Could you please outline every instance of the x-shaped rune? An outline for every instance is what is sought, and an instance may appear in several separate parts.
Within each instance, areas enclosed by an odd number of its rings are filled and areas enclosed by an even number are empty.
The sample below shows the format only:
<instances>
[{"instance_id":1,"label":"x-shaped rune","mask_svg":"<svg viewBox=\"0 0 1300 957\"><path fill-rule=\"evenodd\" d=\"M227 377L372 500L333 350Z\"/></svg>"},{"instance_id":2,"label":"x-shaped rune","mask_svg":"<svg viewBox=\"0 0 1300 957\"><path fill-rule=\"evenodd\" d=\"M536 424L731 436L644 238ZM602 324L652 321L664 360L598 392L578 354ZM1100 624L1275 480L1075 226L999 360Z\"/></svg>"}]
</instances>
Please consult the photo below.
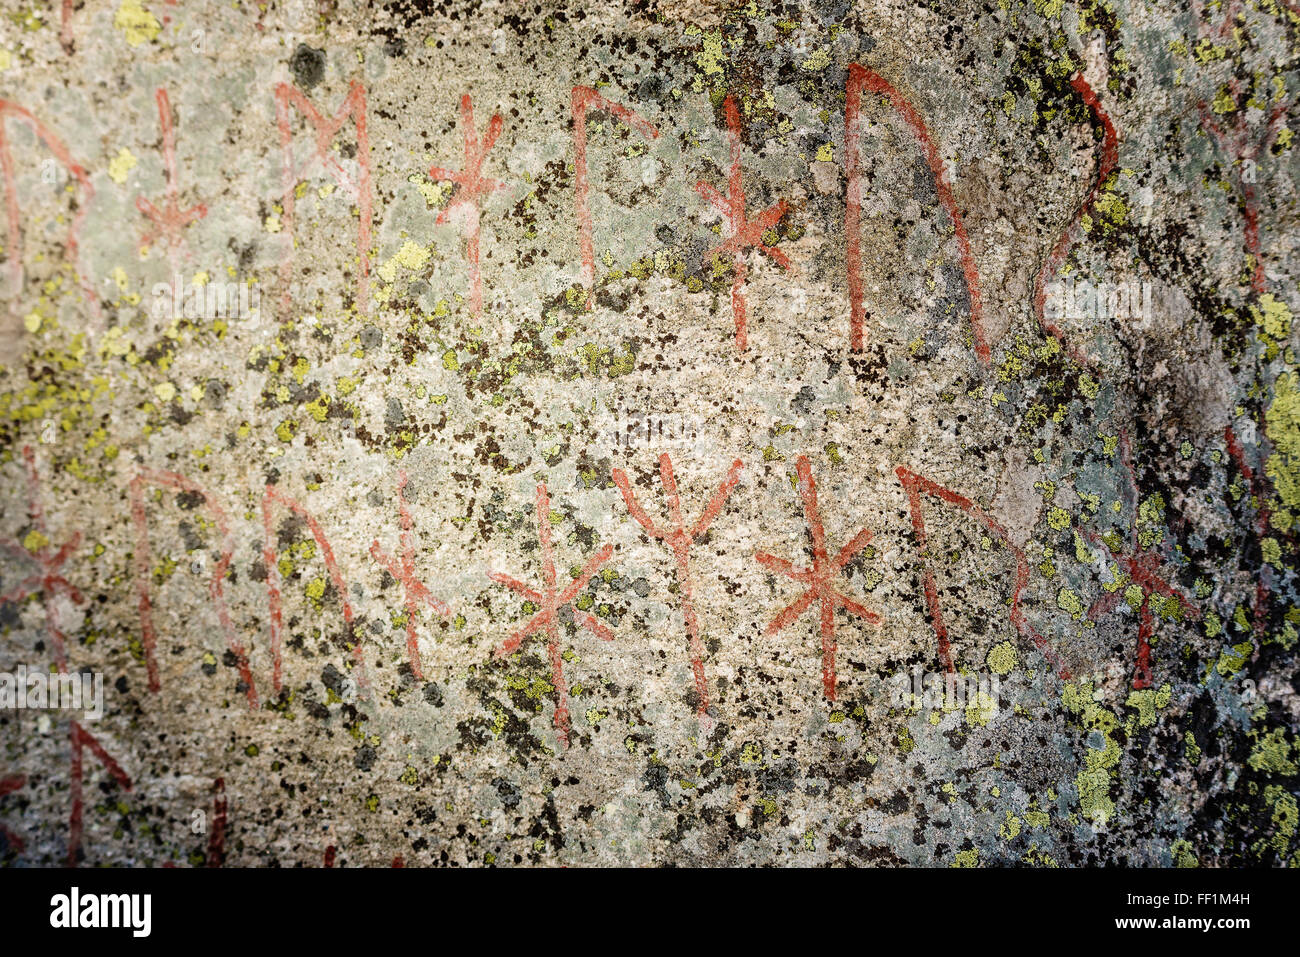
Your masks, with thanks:
<instances>
[{"instance_id":1,"label":"x-shaped rune","mask_svg":"<svg viewBox=\"0 0 1300 957\"><path fill-rule=\"evenodd\" d=\"M543 586L541 592L529 587L513 577L493 571L488 572L489 579L516 592L540 609L495 651L496 658L503 658L517 650L526 637L544 632L548 640L548 649L556 698L554 725L561 743L567 748L569 739L569 716L566 684L563 676L560 646L559 611L573 601L598 570L611 556L614 547L607 543L589 560L574 580L562 590L558 587L551 534L550 503L545 483L537 485L536 513L543 568ZM613 632L592 616L571 608L574 620L603 640L613 640Z\"/></svg>"},{"instance_id":2,"label":"x-shaped rune","mask_svg":"<svg viewBox=\"0 0 1300 957\"><path fill-rule=\"evenodd\" d=\"M206 216L207 208L205 204L199 203L187 209L180 208L171 107L166 89L160 87L155 91L162 131L162 141L167 180L166 191L161 210L142 195L136 199L136 208L154 224L141 238L141 248L148 247L160 236L165 238L173 265L176 266L176 253L183 244L183 231L191 223Z\"/></svg>"},{"instance_id":3,"label":"x-shaped rune","mask_svg":"<svg viewBox=\"0 0 1300 957\"><path fill-rule=\"evenodd\" d=\"M703 664L704 650L694 605L693 588L689 565L689 550L699 537L704 534L721 511L728 497L739 481L739 473L743 466L739 458L733 463L726 477L712 497L700 518L688 532L685 524L670 456L666 452L659 457L660 476L668 506L670 528L657 526L636 499L625 472L617 468L612 470L612 476L625 501L628 511L650 536L666 543L672 550L676 564L678 589L688 634L695 685L697 713L703 718L707 713L708 705L707 685Z\"/></svg>"},{"instance_id":4,"label":"x-shaped rune","mask_svg":"<svg viewBox=\"0 0 1300 957\"><path fill-rule=\"evenodd\" d=\"M491 116L482 144L478 142L471 96L462 95L460 124L464 143L464 168L458 171L437 167L430 167L430 176L437 181L449 181L457 184L457 189L448 205L441 211L436 221L440 226L448 221L457 212L463 220L466 238L466 255L470 277L470 294L472 314L477 318L482 312L482 285L480 267L480 216L482 204L492 193L505 185L500 182L483 176L482 169L487 156L504 127L500 114Z\"/></svg>"},{"instance_id":5,"label":"x-shaped rune","mask_svg":"<svg viewBox=\"0 0 1300 957\"><path fill-rule=\"evenodd\" d=\"M398 504L402 531L400 537L401 558L398 562L383 551L377 539L373 541L370 550L372 557L404 586L407 633L407 648L413 673L417 680L424 680L416 637L415 617L419 604L424 603L443 618L449 618L451 613L447 605L432 595L424 584L414 576L414 546L412 534L412 517L404 497L404 491L408 478L404 469L399 472L397 488Z\"/></svg>"},{"instance_id":6,"label":"x-shaped rune","mask_svg":"<svg viewBox=\"0 0 1300 957\"><path fill-rule=\"evenodd\" d=\"M832 701L836 700L836 650L834 616L838 606L874 624L880 622L880 617L855 600L835 590L833 580L850 560L872 540L872 533L863 527L832 559L828 554L823 523L819 511L815 486L808 457L800 455L796 464L799 490L813 546L813 565L809 568L797 568L790 562L761 551L754 556L760 564L808 586L803 595L784 609L767 627L766 633L772 636L794 622L816 601L819 605L823 658L823 685L826 698Z\"/></svg>"},{"instance_id":7,"label":"x-shaped rune","mask_svg":"<svg viewBox=\"0 0 1300 957\"><path fill-rule=\"evenodd\" d=\"M735 324L737 350L744 351L747 347L747 314L744 286L746 275L746 251L752 249L765 253L787 270L792 267L790 261L783 252L768 245L762 237L767 230L773 228L788 209L784 200L763 211L753 220L747 218L741 164L742 148L740 136L738 109L733 98L727 95L724 105L728 129L727 134L731 155L727 195L723 195L703 180L697 183L696 191L722 213L724 242L709 251L708 256L732 255L734 267L732 293L733 317Z\"/></svg>"},{"instance_id":8,"label":"x-shaped rune","mask_svg":"<svg viewBox=\"0 0 1300 957\"><path fill-rule=\"evenodd\" d=\"M59 571L80 543L81 535L77 532L63 545L55 550L47 538L43 507L40 498L40 481L36 470L34 452L30 446L24 446L23 455L27 466L29 490L29 514L34 529L42 542L33 552L11 539L0 541L0 546L25 559L34 559L40 569L37 573L27 577L16 586L0 596L0 603L20 601L34 594L43 593L47 632L50 637L59 671L66 672L65 638L58 626L51 600L55 593L64 593L76 604L84 603L83 595Z\"/></svg>"},{"instance_id":9,"label":"x-shaped rune","mask_svg":"<svg viewBox=\"0 0 1300 957\"><path fill-rule=\"evenodd\" d=\"M1198 619L1201 612L1182 594L1158 576L1164 558L1157 552L1147 551L1141 544L1136 525L1138 492L1131 457L1131 447L1126 430L1120 429L1120 456L1129 479L1134 499L1134 510L1130 532L1133 551L1126 553L1112 547L1093 531L1086 529L1085 534L1092 545L1104 544L1118 566L1142 592L1142 602L1139 611L1138 645L1133 688L1139 690L1152 686L1151 649L1150 640L1154 633L1154 619L1150 606L1150 597L1156 593L1177 601L1185 614ZM1118 588L1099 599L1089 608L1088 617L1093 620L1112 611L1123 597L1125 589Z\"/></svg>"}]
</instances>

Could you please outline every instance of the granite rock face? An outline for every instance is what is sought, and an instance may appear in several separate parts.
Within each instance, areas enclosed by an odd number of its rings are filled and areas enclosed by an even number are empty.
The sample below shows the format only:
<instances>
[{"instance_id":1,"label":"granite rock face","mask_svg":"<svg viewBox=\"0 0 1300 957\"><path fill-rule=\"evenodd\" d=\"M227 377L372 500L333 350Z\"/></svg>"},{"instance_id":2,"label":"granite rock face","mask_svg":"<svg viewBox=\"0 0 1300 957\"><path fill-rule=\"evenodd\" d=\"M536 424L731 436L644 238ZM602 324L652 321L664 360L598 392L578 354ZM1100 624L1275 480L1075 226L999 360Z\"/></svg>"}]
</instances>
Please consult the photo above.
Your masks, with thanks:
<instances>
[{"instance_id":1,"label":"granite rock face","mask_svg":"<svg viewBox=\"0 0 1300 957\"><path fill-rule=\"evenodd\" d=\"M1300 10L1286 0L1206 4L1039 0L788 4L347 2L34 4L0 0L0 167L6 214L0 353L0 860L16 865L612 865L1285 865L1297 863L1300 405L1293 312L1300 300L1295 177ZM38 708L41 689L67 691L80 681L103 708Z\"/></svg>"}]
</instances>

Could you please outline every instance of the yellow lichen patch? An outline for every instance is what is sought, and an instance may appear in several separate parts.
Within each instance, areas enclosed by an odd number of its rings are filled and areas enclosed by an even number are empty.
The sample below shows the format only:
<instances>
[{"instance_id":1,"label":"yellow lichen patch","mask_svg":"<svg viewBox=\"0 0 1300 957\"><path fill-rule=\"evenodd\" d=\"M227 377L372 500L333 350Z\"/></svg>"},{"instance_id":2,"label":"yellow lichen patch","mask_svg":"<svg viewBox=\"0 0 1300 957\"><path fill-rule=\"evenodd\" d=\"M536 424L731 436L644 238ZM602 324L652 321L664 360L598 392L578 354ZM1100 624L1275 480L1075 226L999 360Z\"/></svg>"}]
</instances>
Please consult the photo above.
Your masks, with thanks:
<instances>
[{"instance_id":1,"label":"yellow lichen patch","mask_svg":"<svg viewBox=\"0 0 1300 957\"><path fill-rule=\"evenodd\" d=\"M1290 334L1293 316L1286 303L1277 299L1271 292L1260 296L1259 304L1250 308L1252 318L1263 333L1272 339L1280 341L1287 339Z\"/></svg>"},{"instance_id":2,"label":"yellow lichen patch","mask_svg":"<svg viewBox=\"0 0 1300 957\"><path fill-rule=\"evenodd\" d=\"M974 868L979 866L979 850L975 848L957 852L954 856L952 867L957 868Z\"/></svg>"},{"instance_id":3,"label":"yellow lichen patch","mask_svg":"<svg viewBox=\"0 0 1300 957\"><path fill-rule=\"evenodd\" d=\"M129 45L136 46L154 40L161 31L161 25L151 12L145 9L139 0L123 0L114 17L114 27L123 32Z\"/></svg>"},{"instance_id":4,"label":"yellow lichen patch","mask_svg":"<svg viewBox=\"0 0 1300 957\"><path fill-rule=\"evenodd\" d=\"M1277 451L1267 459L1266 472L1274 484L1279 497L1288 508L1300 507L1300 380L1295 372L1285 372L1276 380L1273 400L1265 414L1266 433Z\"/></svg>"},{"instance_id":5,"label":"yellow lichen patch","mask_svg":"<svg viewBox=\"0 0 1300 957\"><path fill-rule=\"evenodd\" d=\"M1149 727L1155 724L1157 710L1167 706L1171 696L1171 688L1170 684L1165 684L1159 690L1151 689L1136 690L1131 693L1126 700L1126 705L1137 710L1139 726Z\"/></svg>"},{"instance_id":6,"label":"yellow lichen patch","mask_svg":"<svg viewBox=\"0 0 1300 957\"><path fill-rule=\"evenodd\" d=\"M1007 675L1014 669L1017 663L1017 654L1014 644L1008 640L995 645L988 653L986 661L990 670L999 675Z\"/></svg>"},{"instance_id":7,"label":"yellow lichen patch","mask_svg":"<svg viewBox=\"0 0 1300 957\"><path fill-rule=\"evenodd\" d=\"M128 148L121 148L108 165L108 173L111 180L120 185L125 183L131 169L137 165L137 160Z\"/></svg>"},{"instance_id":8,"label":"yellow lichen patch","mask_svg":"<svg viewBox=\"0 0 1300 957\"><path fill-rule=\"evenodd\" d=\"M1259 772L1283 775L1294 775L1298 772L1296 763L1291 757L1293 746L1286 738L1285 729L1276 727L1266 734L1260 735L1256 732L1251 733L1256 739L1247 762L1252 769Z\"/></svg>"},{"instance_id":9,"label":"yellow lichen patch","mask_svg":"<svg viewBox=\"0 0 1300 957\"><path fill-rule=\"evenodd\" d=\"M1062 700L1067 711L1076 716L1079 726L1089 733L1084 767L1075 777L1081 814L1096 825L1104 827L1114 813L1115 805L1110 793L1113 772L1121 757L1121 750L1113 735L1120 723L1114 714L1093 700L1093 687L1090 681L1080 684L1068 683L1062 691Z\"/></svg>"},{"instance_id":10,"label":"yellow lichen patch","mask_svg":"<svg viewBox=\"0 0 1300 957\"><path fill-rule=\"evenodd\" d=\"M378 273L385 282L391 283L396 280L398 267L402 267L413 271L421 268L429 261L430 255L429 249L411 240L406 240L395 255L380 266Z\"/></svg>"},{"instance_id":11,"label":"yellow lichen patch","mask_svg":"<svg viewBox=\"0 0 1300 957\"><path fill-rule=\"evenodd\" d=\"M1251 642L1247 641L1238 644L1229 649L1223 651L1214 667L1221 676L1227 677L1242 669L1254 651L1254 647Z\"/></svg>"}]
</instances>

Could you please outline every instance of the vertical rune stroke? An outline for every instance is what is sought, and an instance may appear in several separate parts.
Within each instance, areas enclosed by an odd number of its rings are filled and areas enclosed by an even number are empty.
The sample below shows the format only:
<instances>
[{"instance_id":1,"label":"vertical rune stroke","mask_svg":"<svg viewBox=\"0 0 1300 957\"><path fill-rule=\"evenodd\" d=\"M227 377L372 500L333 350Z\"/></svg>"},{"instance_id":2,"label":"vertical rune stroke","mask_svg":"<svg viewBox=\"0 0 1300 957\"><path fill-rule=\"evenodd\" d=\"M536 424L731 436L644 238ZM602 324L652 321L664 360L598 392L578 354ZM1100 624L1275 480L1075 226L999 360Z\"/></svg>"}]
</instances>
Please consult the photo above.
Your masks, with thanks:
<instances>
[{"instance_id":1,"label":"vertical rune stroke","mask_svg":"<svg viewBox=\"0 0 1300 957\"><path fill-rule=\"evenodd\" d=\"M263 561L266 568L270 624L270 642L273 661L273 689L278 694L281 689L283 613L281 595L281 581L277 559L276 540L272 522L272 509L276 502L304 520L321 553L329 577L341 604L348 641L352 644L354 664L357 670L357 684L363 688L368 687L363 650L359 633L355 626L354 613L347 591L346 584L332 547L317 519L302 505L284 493L275 484L267 484L263 500Z\"/></svg>"},{"instance_id":2,"label":"vertical rune stroke","mask_svg":"<svg viewBox=\"0 0 1300 957\"><path fill-rule=\"evenodd\" d=\"M1060 679L1068 680L1071 676L1063 661L1046 640L1028 622L1021 607L1022 593L1029 583L1030 565L1022 549L1012 543L1005 528L971 500L903 466L899 466L895 472L907 495L913 528L921 559L923 588L937 644L937 651L944 669L951 674L957 672L951 654L949 634L942 614L935 577L928 552L928 533L922 505L922 493L957 508L981 523L1015 557L1016 569L1009 620L1021 635L1028 638L1052 665Z\"/></svg>"},{"instance_id":3,"label":"vertical rune stroke","mask_svg":"<svg viewBox=\"0 0 1300 957\"><path fill-rule=\"evenodd\" d=\"M592 221L589 203L589 178L586 125L588 112L593 109L604 110L639 132L647 140L657 139L660 135L657 129L633 110L606 98L589 86L573 86L571 93L571 111L575 153L574 196L582 272L582 283L587 292L586 306L590 310L595 278L595 265Z\"/></svg>"},{"instance_id":4,"label":"vertical rune stroke","mask_svg":"<svg viewBox=\"0 0 1300 957\"><path fill-rule=\"evenodd\" d=\"M11 101L0 98L0 177L4 185L8 234L6 246L15 311L23 283L23 249L20 204L17 190L16 169L6 130L6 123L11 117L26 124L75 181L80 192L76 211L71 218L64 247L96 324L102 318L98 294L82 263L80 241L80 233L96 191L85 168L74 160L64 142L27 109Z\"/></svg>"},{"instance_id":5,"label":"vertical rune stroke","mask_svg":"<svg viewBox=\"0 0 1300 957\"><path fill-rule=\"evenodd\" d=\"M220 537L220 554L209 581L209 593L217 613L220 627L229 649L235 657L250 709L259 708L259 702L247 654L233 625L224 591L224 582L232 561L233 547L228 517L215 496L202 486L178 472L153 469L140 469L130 482L128 492L135 542L133 566L149 690L155 693L161 688L156 652L156 636L149 583L153 573L147 511L144 496L145 488L152 486L200 496L212 515Z\"/></svg>"},{"instance_id":6,"label":"vertical rune stroke","mask_svg":"<svg viewBox=\"0 0 1300 957\"><path fill-rule=\"evenodd\" d=\"M970 300L970 317L976 355L985 365L991 361L990 349L985 338L979 277L962 213L956 202L937 146L923 117L900 91L874 70L851 63L846 88L846 207L845 214L847 282L850 293L851 315L851 348L856 351L862 350L866 315L862 304L863 292L861 273L861 204L860 125L861 95L863 91L885 96L897 114L906 122L921 145L934 180L937 194L953 225Z\"/></svg>"},{"instance_id":7,"label":"vertical rune stroke","mask_svg":"<svg viewBox=\"0 0 1300 957\"><path fill-rule=\"evenodd\" d=\"M416 616L420 603L425 604L443 618L449 618L451 614L449 607L431 594L425 585L416 577L414 569L414 543L412 534L413 520L403 493L409 477L403 468L399 473L397 492L401 532L399 541L401 552L400 562L383 551L377 538L372 543L370 552L375 561L387 570L389 574L403 586L406 620L408 657L414 677L418 680L424 680L416 634Z\"/></svg>"},{"instance_id":8,"label":"vertical rune stroke","mask_svg":"<svg viewBox=\"0 0 1300 957\"><path fill-rule=\"evenodd\" d=\"M35 560L39 572L25 578L15 587L0 595L0 604L21 601L34 594L41 593L47 635L53 650L56 666L61 674L67 671L66 638L59 625L56 604L52 601L55 595L64 594L75 604L85 604L85 599L81 592L66 579L61 570L81 541L81 532L76 532L56 550L48 538L44 510L41 498L42 484L36 466L34 451L29 444L22 449L27 476L29 517L33 527L42 540L37 548L29 550L13 539L0 539L0 547L25 560Z\"/></svg>"},{"instance_id":9,"label":"vertical rune stroke","mask_svg":"<svg viewBox=\"0 0 1300 957\"><path fill-rule=\"evenodd\" d=\"M274 89L277 123L281 138L282 158L282 188L281 197L286 244L281 262L282 308L287 310L290 302L290 273L296 250L295 209L297 179L301 172L295 163L292 150L291 107L297 107L315 132L315 160L330 173L340 187L358 207L358 229L357 250L360 262L357 293L358 308L363 313L368 312L368 299L372 218L371 168L366 95L364 86L355 79L335 115L327 119L296 86L280 82ZM334 138L350 116L354 121L357 144L358 177L353 178L329 151Z\"/></svg>"},{"instance_id":10,"label":"vertical rune stroke","mask_svg":"<svg viewBox=\"0 0 1300 957\"><path fill-rule=\"evenodd\" d=\"M79 532L56 551L52 551L46 533L45 513L41 498L41 481L36 467L34 450L26 445L23 450L29 487L29 517L33 527L46 541L34 553L42 573L26 579L15 589L0 597L0 601L16 601L39 589L42 593L46 612L46 626L55 654L55 665L58 675L68 675L65 637L58 627L51 599L55 593L63 593L76 603L84 603L84 597L58 572L80 540ZM132 787L131 780L95 737L74 720L70 722L70 808L67 866L75 866L81 842L84 803L82 793L83 772L82 749L87 748L128 792ZM0 779L0 795L10 793L26 784L25 776L17 775ZM6 829L0 827L15 849L22 850L22 841ZM14 542L4 542L9 551L18 550L31 557L31 553Z\"/></svg>"},{"instance_id":11,"label":"vertical rune stroke","mask_svg":"<svg viewBox=\"0 0 1300 957\"><path fill-rule=\"evenodd\" d=\"M1096 176L1091 189L1077 209L1045 261L1035 280L1034 299L1034 310L1041 328L1057 339L1066 353L1079 365L1095 369L1095 364L1071 343L1062 329L1046 317L1047 286L1068 256L1077 238L1082 218L1093 206L1103 186L1118 162L1118 138L1113 122L1102 106L1098 97L1081 73L1076 72L1071 78L1071 85L1080 95L1102 127L1104 135Z\"/></svg>"},{"instance_id":12,"label":"vertical rune stroke","mask_svg":"<svg viewBox=\"0 0 1300 957\"><path fill-rule=\"evenodd\" d=\"M663 527L656 524L636 499L625 472L619 468L612 469L612 477L620 491L630 514L652 538L665 542L673 552L679 593L688 636L697 702L697 714L707 714L709 702L703 662L704 651L694 604L694 593L689 564L689 550L699 537L705 533L720 513L732 490L736 487L743 464L739 459L734 461L722 483L714 493L700 518L688 531L684 520L670 455L665 453L659 457L660 477L668 507L670 526Z\"/></svg>"},{"instance_id":13,"label":"vertical rune stroke","mask_svg":"<svg viewBox=\"0 0 1300 957\"><path fill-rule=\"evenodd\" d=\"M460 123L463 140L463 166L460 171L434 166L428 172L434 180L454 182L456 190L449 203L439 214L436 221L440 226L455 216L463 221L466 240L466 254L469 276L471 314L477 321L482 315L482 280L480 266L480 218L483 204L493 192L504 189L504 183L483 176L482 170L488 154L503 129L503 120L499 113L493 113L481 144L477 140L472 99L468 93L461 96Z\"/></svg>"},{"instance_id":14,"label":"vertical rune stroke","mask_svg":"<svg viewBox=\"0 0 1300 957\"><path fill-rule=\"evenodd\" d=\"M154 224L142 236L140 244L142 250L152 244L155 239L162 238L167 242L169 260L174 274L179 269L179 250L184 247L184 231L187 226L206 216L208 211L206 204L198 203L187 209L182 209L180 203L171 105L166 89L159 86L155 94L160 120L166 182L165 192L161 210L141 194L136 200L136 208Z\"/></svg>"},{"instance_id":15,"label":"vertical rune stroke","mask_svg":"<svg viewBox=\"0 0 1300 957\"><path fill-rule=\"evenodd\" d=\"M560 647L559 610L570 604L612 554L613 546L607 543L589 560L575 579L562 589L558 587L551 533L550 502L546 486L543 482L536 487L536 516L542 556L543 583L540 592L505 574L490 570L487 575L492 581L513 590L539 609L528 621L517 629L494 653L499 660L516 651L526 638L534 634L545 634L556 699L554 723L561 745L568 747L570 726L567 687L564 680ZM573 620L606 642L614 639L613 633L594 617L571 607Z\"/></svg>"},{"instance_id":16,"label":"vertical rune stroke","mask_svg":"<svg viewBox=\"0 0 1300 957\"><path fill-rule=\"evenodd\" d=\"M793 266L784 252L769 245L763 238L764 233L773 228L789 208L784 200L762 211L753 219L748 219L746 197L743 182L739 112L733 97L728 94L724 103L730 159L727 191L725 195L704 181L697 182L696 191L723 216L723 242L706 253L706 258L731 255L733 268L732 301L736 349L743 353L747 348L747 303L744 291L747 271L746 254L748 250L757 250L767 255L788 271Z\"/></svg>"},{"instance_id":17,"label":"vertical rune stroke","mask_svg":"<svg viewBox=\"0 0 1300 957\"><path fill-rule=\"evenodd\" d=\"M1095 546L1104 544L1118 566L1142 592L1142 601L1139 610L1139 625L1133 688L1139 690L1152 687L1151 643L1155 622L1149 603L1153 595L1159 595L1177 602L1184 613L1193 618L1200 618L1200 612L1184 595L1158 576L1164 558L1157 552L1148 550L1141 542L1137 526L1139 494L1132 459L1131 446L1127 430L1119 429L1120 457L1129 481L1133 502L1129 533L1131 551L1126 552L1109 544L1093 530L1084 530L1085 537ZM1118 588L1103 596L1090 607L1088 617L1094 621L1113 610L1125 596L1125 590Z\"/></svg>"},{"instance_id":18,"label":"vertical rune stroke","mask_svg":"<svg viewBox=\"0 0 1300 957\"><path fill-rule=\"evenodd\" d=\"M811 567L800 569L788 561L764 552L755 554L756 562L808 587L804 594L780 612L767 627L766 635L773 635L792 624L816 602L818 606L820 632L822 641L822 673L824 696L832 702L837 698L836 653L834 614L838 607L873 624L879 624L880 617L856 600L836 590L833 583L846 564L872 540L872 533L866 528L861 529L834 556L830 558L809 459L801 454L797 460L798 487L812 544L813 560Z\"/></svg>"}]
</instances>

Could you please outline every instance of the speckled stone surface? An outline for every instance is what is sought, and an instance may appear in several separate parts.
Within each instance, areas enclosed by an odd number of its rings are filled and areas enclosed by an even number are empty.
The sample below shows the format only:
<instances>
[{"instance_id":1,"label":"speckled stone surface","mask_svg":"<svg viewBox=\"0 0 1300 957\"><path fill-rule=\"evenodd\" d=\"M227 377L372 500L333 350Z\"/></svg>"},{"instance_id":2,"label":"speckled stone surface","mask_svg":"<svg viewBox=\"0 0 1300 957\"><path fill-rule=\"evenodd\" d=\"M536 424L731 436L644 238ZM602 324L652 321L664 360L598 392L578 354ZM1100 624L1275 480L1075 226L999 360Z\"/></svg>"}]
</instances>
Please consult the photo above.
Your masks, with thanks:
<instances>
[{"instance_id":1,"label":"speckled stone surface","mask_svg":"<svg viewBox=\"0 0 1300 957\"><path fill-rule=\"evenodd\" d=\"M1300 9L1288 0L707 3L208 2L0 3L0 186L5 194L0 332L0 668L103 675L103 713L0 708L0 861L14 865L818 865L1285 865L1297 863L1300 403L1293 312L1300 300L1295 177Z\"/></svg>"}]
</instances>

